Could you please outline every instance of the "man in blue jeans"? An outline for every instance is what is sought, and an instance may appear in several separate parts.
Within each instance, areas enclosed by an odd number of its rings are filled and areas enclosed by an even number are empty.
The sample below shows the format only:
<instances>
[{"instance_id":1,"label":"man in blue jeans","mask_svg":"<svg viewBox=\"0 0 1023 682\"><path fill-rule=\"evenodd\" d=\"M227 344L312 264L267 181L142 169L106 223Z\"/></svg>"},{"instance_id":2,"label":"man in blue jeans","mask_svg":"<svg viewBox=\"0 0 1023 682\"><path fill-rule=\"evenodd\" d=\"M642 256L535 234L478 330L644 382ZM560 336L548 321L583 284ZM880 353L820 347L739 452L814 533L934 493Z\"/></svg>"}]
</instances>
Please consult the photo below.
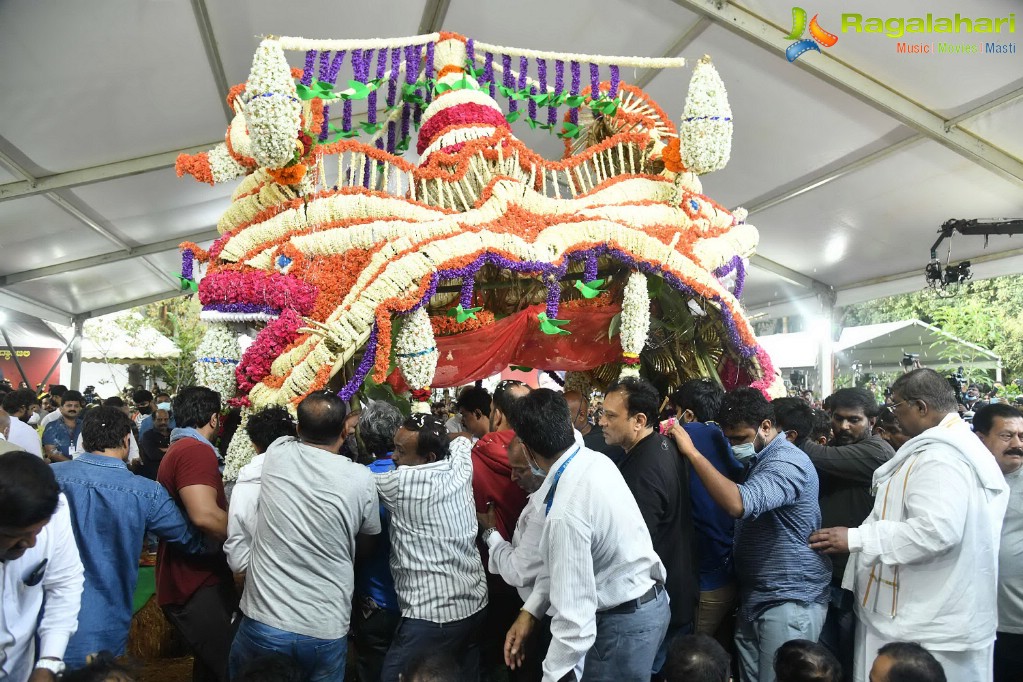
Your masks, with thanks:
<instances>
[{"instance_id":1,"label":"man in blue jeans","mask_svg":"<svg viewBox=\"0 0 1023 682\"><path fill-rule=\"evenodd\" d=\"M714 500L736 519L734 560L742 601L735 634L740 663L740 675L743 682L775 682L773 663L775 653L782 644L793 639L818 640L826 616L831 575L831 560L809 548L809 536L821 525L817 474L808 456L787 440L777 427L773 407L757 389L741 388L726 394L717 418L737 457L743 460L752 450L750 472L744 484L737 484L722 474L696 449L685 430L676 423L670 433Z\"/></svg>"},{"instance_id":2,"label":"man in blue jeans","mask_svg":"<svg viewBox=\"0 0 1023 682\"><path fill-rule=\"evenodd\" d=\"M82 426L84 452L72 461L55 463L51 470L68 501L73 529L85 571L85 582L77 632L71 637L64 659L70 668L85 665L87 655L107 650L116 655L124 654L132 616L133 595L138 574L139 557L144 536L150 532L190 553L203 552L203 536L189 523L163 487L154 481L132 474L125 465L132 420L118 407L102 406L90 411Z\"/></svg>"},{"instance_id":3,"label":"man in blue jeans","mask_svg":"<svg viewBox=\"0 0 1023 682\"><path fill-rule=\"evenodd\" d=\"M364 537L380 534L380 516L372 472L338 453L343 442L344 403L332 392L311 393L298 405L297 438L279 438L267 449L263 463L256 527L247 569L246 583L240 607L244 615L230 651L229 665L232 678L247 661L272 653L288 655L301 665L304 679L314 681L343 681L354 584L354 568L357 540L361 546L358 553L369 550Z\"/></svg>"}]
</instances>

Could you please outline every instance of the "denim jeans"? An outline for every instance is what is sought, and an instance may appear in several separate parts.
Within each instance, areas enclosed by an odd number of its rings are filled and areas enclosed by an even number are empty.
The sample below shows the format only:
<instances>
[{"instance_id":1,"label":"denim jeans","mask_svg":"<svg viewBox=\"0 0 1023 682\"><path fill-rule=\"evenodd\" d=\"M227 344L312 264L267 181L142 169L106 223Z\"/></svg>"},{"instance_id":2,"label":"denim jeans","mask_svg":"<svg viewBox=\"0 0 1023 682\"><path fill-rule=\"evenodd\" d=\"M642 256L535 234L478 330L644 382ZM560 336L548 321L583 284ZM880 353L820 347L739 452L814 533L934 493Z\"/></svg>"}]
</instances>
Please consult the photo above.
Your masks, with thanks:
<instances>
[{"instance_id":1,"label":"denim jeans","mask_svg":"<svg viewBox=\"0 0 1023 682\"><path fill-rule=\"evenodd\" d=\"M660 588L656 597L630 613L597 613L597 632L595 641L585 659L584 676L586 682L649 682L655 658L661 643L665 638L670 618L667 593Z\"/></svg>"},{"instance_id":2,"label":"denim jeans","mask_svg":"<svg viewBox=\"0 0 1023 682\"><path fill-rule=\"evenodd\" d=\"M230 678L234 678L247 662L261 657L276 654L291 657L302 669L304 679L314 682L343 681L345 677L347 646L347 638L328 640L287 632L264 624L244 616L230 651L229 664Z\"/></svg>"},{"instance_id":3,"label":"denim jeans","mask_svg":"<svg viewBox=\"0 0 1023 682\"><path fill-rule=\"evenodd\" d=\"M449 623L437 623L420 619L402 618L384 662L381 678L382 682L397 682L400 675L412 660L420 655L433 652L443 652L452 656L461 666L461 681L474 682L479 679L480 639L486 620L486 608L467 618Z\"/></svg>"},{"instance_id":4,"label":"denim jeans","mask_svg":"<svg viewBox=\"0 0 1023 682\"><path fill-rule=\"evenodd\" d=\"M821 632L827 611L827 604L809 604L794 602L786 602L766 610L750 622L740 614L737 622L735 640L739 658L741 682L776 682L773 664L776 651L782 644L793 639L804 639L817 642Z\"/></svg>"}]
</instances>

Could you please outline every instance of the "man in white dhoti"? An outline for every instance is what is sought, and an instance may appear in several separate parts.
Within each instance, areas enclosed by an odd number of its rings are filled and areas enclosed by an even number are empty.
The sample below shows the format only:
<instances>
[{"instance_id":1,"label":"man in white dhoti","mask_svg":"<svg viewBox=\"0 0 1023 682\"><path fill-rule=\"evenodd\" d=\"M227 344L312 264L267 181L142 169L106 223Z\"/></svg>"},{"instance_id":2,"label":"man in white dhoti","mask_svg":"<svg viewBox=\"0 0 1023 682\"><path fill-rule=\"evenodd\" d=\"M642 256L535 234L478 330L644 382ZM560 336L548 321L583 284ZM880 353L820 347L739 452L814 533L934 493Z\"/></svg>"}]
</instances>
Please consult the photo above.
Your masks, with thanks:
<instances>
[{"instance_id":1,"label":"man in white dhoti","mask_svg":"<svg viewBox=\"0 0 1023 682\"><path fill-rule=\"evenodd\" d=\"M922 644L943 665L948 679L958 682L990 682L997 617L996 603L999 538L1008 498L1006 483L994 459L957 413L954 391L942 376L930 369L917 369L899 378L893 385L893 410L903 431L912 437L891 460L878 468L872 480L877 495L872 513L859 528L827 528L810 535L810 547L826 553L851 552L843 586L854 591L858 620L854 674L855 682L867 682L869 668L880 647L890 642L911 640Z\"/></svg>"}]
</instances>

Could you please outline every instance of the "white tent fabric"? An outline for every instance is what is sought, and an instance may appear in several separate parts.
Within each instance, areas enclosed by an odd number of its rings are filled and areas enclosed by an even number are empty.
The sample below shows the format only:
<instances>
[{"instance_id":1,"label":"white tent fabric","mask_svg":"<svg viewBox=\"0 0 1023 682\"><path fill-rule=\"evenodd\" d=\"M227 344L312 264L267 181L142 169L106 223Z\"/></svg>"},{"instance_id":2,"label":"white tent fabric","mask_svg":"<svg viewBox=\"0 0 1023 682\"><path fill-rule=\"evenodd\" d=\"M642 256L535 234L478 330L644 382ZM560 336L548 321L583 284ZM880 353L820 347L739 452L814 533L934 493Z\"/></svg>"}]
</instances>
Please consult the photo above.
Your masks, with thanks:
<instances>
[{"instance_id":1,"label":"white tent fabric","mask_svg":"<svg viewBox=\"0 0 1023 682\"><path fill-rule=\"evenodd\" d=\"M394 0L382 3L293 2L136 2L109 0L70 3L43 0L0 3L0 249L0 306L65 324L179 294L177 244L188 239L208 246L233 186L210 187L176 177L172 168L177 153L205 150L222 141L229 116L223 100L230 85L244 81L260 34L363 38L427 33L442 28L498 44L566 52L653 56L712 56L730 94L735 124L734 153L727 169L704 178L704 192L727 207L745 206L763 238L747 281L745 303L754 313L789 314L817 308L815 293L835 291L838 305L921 288L923 267L938 226L947 219L1023 215L1023 73L1020 54L898 54L898 42L1013 43L1016 35L888 35L840 31L842 9L830 4L820 7L820 25L840 36L837 44L789 63L784 56L792 23L790 2L779 0L528 0L500 3L469 0ZM954 1L860 0L853 10L865 17L963 16L1005 17L1019 8L1017 0ZM1023 244L1008 237L956 239L953 260L972 258L977 277L1023 271ZM625 68L622 78L645 87L674 119L681 116L689 72L635 73ZM520 126L515 132L547 157L559 156L561 143L551 135Z\"/></svg>"},{"instance_id":2,"label":"white tent fabric","mask_svg":"<svg viewBox=\"0 0 1023 682\"><path fill-rule=\"evenodd\" d=\"M118 324L109 321L104 324L97 320L91 320L85 324L85 334L82 345L83 362L101 362L119 364L158 364L165 360L176 358L180 355L180 351L170 339L151 327L141 327L135 333L130 333Z\"/></svg>"},{"instance_id":3,"label":"white tent fabric","mask_svg":"<svg viewBox=\"0 0 1023 682\"><path fill-rule=\"evenodd\" d=\"M848 370L855 364L860 364L862 372L885 372L900 371L904 353L917 353L923 366L939 367L963 365L986 370L999 370L1001 365L999 356L988 350L947 333L934 326L919 320L902 321L845 328L834 346L835 356L841 370ZM762 336L759 340L771 356L776 366L783 370L816 368L820 354L820 337L811 332L786 333Z\"/></svg>"}]
</instances>

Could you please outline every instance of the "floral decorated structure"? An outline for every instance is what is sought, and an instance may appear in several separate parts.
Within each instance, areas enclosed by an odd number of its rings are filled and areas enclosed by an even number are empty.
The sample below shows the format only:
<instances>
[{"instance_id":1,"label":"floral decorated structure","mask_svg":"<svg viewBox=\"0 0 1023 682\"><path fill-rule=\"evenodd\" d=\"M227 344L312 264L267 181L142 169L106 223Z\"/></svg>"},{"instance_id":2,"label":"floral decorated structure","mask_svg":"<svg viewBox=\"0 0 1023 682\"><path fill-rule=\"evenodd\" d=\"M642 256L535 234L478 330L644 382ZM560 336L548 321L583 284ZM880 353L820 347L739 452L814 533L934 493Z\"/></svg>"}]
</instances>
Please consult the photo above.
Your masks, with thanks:
<instances>
[{"instance_id":1,"label":"floral decorated structure","mask_svg":"<svg viewBox=\"0 0 1023 682\"><path fill-rule=\"evenodd\" d=\"M457 34L441 33L392 40L314 40L269 37L259 45L247 84L233 88L227 100L236 114L221 145L206 153L178 158L178 172L212 184L242 178L218 227L221 234L209 250L183 243L182 285L195 287L218 349L228 328L251 327L256 336L234 366L236 402L252 407L295 403L311 391L334 386L348 400L368 378L411 390L416 409L428 409L429 389L465 383L527 356L533 367L587 371L599 383L638 372L670 387L696 375L777 392L782 385L739 304L747 260L757 246L758 234L741 209L731 212L703 194L699 175L722 168L730 156L732 121L724 85L707 57L696 64L680 128L642 91L620 80L620 67L681 68L686 61L548 53L484 44ZM520 141L511 128L517 122L561 137L566 152L560 161L544 159ZM401 156L414 148L417 164ZM339 86L341 71L353 77Z\"/></svg>"}]
</instances>

